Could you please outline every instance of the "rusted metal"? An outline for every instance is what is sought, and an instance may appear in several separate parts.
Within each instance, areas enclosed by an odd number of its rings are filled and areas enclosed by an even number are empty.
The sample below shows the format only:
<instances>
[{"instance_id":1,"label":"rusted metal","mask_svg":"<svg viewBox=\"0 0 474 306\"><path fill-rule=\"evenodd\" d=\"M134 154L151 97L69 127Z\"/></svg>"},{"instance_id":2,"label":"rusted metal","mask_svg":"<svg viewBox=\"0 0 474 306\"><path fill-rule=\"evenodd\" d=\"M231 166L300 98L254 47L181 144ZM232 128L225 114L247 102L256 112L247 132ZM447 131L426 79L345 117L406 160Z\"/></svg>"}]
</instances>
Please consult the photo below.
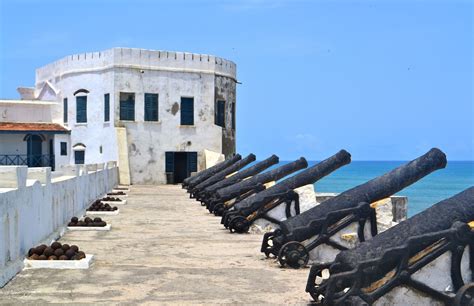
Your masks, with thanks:
<instances>
[{"instance_id":1,"label":"rusted metal","mask_svg":"<svg viewBox=\"0 0 474 306\"><path fill-rule=\"evenodd\" d=\"M299 214L299 203L297 194L292 190L308 184L313 184L320 179L341 167L351 162L351 156L347 151L341 150L336 154L325 160L265 190L252 197L249 197L234 205L234 210L228 211L223 215L221 223L232 231L241 232L246 232L249 225L259 218L264 218L279 225L280 221L269 217L266 213L281 204L286 204L286 217L290 219L290 204L295 201L295 208L296 214ZM243 225L241 227L236 225Z\"/></svg>"},{"instance_id":2,"label":"rusted metal","mask_svg":"<svg viewBox=\"0 0 474 306\"><path fill-rule=\"evenodd\" d=\"M196 199L207 205L210 201L216 191L220 189L234 184L240 182L245 179L251 176L255 175L276 164L280 161L277 155L273 155L268 158L253 165L242 170L231 176L219 181L212 185L207 187L196 195Z\"/></svg>"},{"instance_id":3,"label":"rusted metal","mask_svg":"<svg viewBox=\"0 0 474 306\"><path fill-rule=\"evenodd\" d=\"M190 190L191 197L193 197L199 192L205 188L214 184L222 180L227 176L241 169L252 162L256 160L256 156L254 154L250 154L242 159L225 168L219 172L210 177L191 188Z\"/></svg>"},{"instance_id":4,"label":"rusted metal","mask_svg":"<svg viewBox=\"0 0 474 306\"><path fill-rule=\"evenodd\" d=\"M212 176L240 160L242 158L240 154L237 154L226 160L206 169L199 172L194 175L187 178L183 180L182 187L186 189L190 189Z\"/></svg>"},{"instance_id":5,"label":"rusted metal","mask_svg":"<svg viewBox=\"0 0 474 306\"><path fill-rule=\"evenodd\" d=\"M266 234L263 239L261 251L267 255L273 254L280 257L286 255L280 253L280 248L285 244L291 241L301 242L316 237L305 246L309 251L322 244L328 244L341 250L346 248L336 243L329 238L347 225L355 222L359 223L359 240L364 242L364 226L366 221L370 219L372 236L376 234L376 228L375 211L370 208L369 204L390 196L417 181L432 172L446 166L446 155L438 149L431 149L430 151L418 158L383 175L342 193L334 198L329 199L305 212L295 217L282 222L278 231ZM346 217L345 225L333 226Z\"/></svg>"},{"instance_id":6,"label":"rusted metal","mask_svg":"<svg viewBox=\"0 0 474 306\"><path fill-rule=\"evenodd\" d=\"M307 167L307 162L305 158L301 157L299 159L276 168L259 174L235 184L224 188L219 189L216 191L207 208L217 216L221 216L224 211L232 207L236 203L251 195L259 192L265 189L265 184L273 181L277 181L292 173ZM231 203L225 203L233 199L235 199L235 201Z\"/></svg>"},{"instance_id":7,"label":"rusted metal","mask_svg":"<svg viewBox=\"0 0 474 306\"><path fill-rule=\"evenodd\" d=\"M468 223L474 220L474 186L450 198L440 202L378 235L371 240L363 243L354 249L343 251L338 254L334 262L325 264L315 265L311 268L306 290L318 303L328 305L350 303L360 301L371 305L397 286L407 286L417 290L435 300L443 302L447 305L469 305L474 302L473 297L474 289L471 284L466 283L473 283L474 261L474 232ZM437 277L450 279L452 286L451 292L435 290L422 280L410 277L415 273L437 259L444 254L450 254L451 275L438 275ZM469 248L469 259L470 279L463 279L461 271L461 261L466 248ZM325 269L331 275L321 282L317 280Z\"/></svg>"}]
</instances>

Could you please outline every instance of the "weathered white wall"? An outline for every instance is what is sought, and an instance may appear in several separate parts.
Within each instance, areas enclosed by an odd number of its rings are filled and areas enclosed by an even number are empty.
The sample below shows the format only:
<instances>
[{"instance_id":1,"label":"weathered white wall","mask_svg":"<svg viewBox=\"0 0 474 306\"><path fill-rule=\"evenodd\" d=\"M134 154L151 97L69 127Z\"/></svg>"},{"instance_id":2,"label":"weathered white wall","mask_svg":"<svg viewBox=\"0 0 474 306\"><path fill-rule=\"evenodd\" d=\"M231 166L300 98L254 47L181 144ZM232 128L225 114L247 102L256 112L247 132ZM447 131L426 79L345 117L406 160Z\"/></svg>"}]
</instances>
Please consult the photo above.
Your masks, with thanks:
<instances>
[{"instance_id":1,"label":"weathered white wall","mask_svg":"<svg viewBox=\"0 0 474 306\"><path fill-rule=\"evenodd\" d=\"M103 51L69 56L36 70L36 90L39 91L48 81L59 93L57 98L59 103L53 112L61 115L58 122L62 123L62 99L68 97L68 126L71 130L71 146L77 143L86 144L85 163L97 163L109 160L118 160L117 138L113 126L127 128L128 149L131 183L165 183L165 151L193 151L200 152L206 149L227 154L235 152L235 133L229 120L232 116L228 114L225 129L214 124L214 103L216 99L226 99L227 104L226 112L230 112L231 104L235 104L236 65L232 62L214 56L189 53L122 48L116 48ZM119 102L120 92L135 92L135 122L119 121ZM76 111L74 92L81 88L89 90L88 99L88 124L75 124ZM144 122L144 93L157 93L159 97L159 122ZM194 97L194 126L180 126L180 97ZM103 123L103 97L104 93L110 93L111 123ZM98 153L101 145L104 153ZM74 162L72 153L69 162Z\"/></svg>"},{"instance_id":2,"label":"weathered white wall","mask_svg":"<svg viewBox=\"0 0 474 306\"><path fill-rule=\"evenodd\" d=\"M58 119L57 114L53 111L58 105L57 103L53 102L33 101L15 100L0 100L0 122L51 122Z\"/></svg>"},{"instance_id":3,"label":"weathered white wall","mask_svg":"<svg viewBox=\"0 0 474 306\"><path fill-rule=\"evenodd\" d=\"M108 163L108 168L88 173L85 166L71 166L63 168L59 171L51 173L49 168L8 167L0 167L0 288L20 270L22 266L22 261L28 249L42 242L59 236L62 229L71 217L79 215L91 202L110 190L118 184L118 169L114 163ZM43 181L43 185L37 180Z\"/></svg>"}]
</instances>

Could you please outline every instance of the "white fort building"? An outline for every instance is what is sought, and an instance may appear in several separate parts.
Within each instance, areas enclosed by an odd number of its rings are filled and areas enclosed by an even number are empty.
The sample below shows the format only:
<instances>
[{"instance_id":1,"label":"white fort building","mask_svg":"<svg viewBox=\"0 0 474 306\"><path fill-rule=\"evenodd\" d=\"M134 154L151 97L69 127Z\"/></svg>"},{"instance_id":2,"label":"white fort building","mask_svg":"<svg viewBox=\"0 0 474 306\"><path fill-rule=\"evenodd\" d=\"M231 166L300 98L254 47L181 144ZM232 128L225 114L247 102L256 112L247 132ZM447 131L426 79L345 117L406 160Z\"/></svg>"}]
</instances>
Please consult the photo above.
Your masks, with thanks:
<instances>
[{"instance_id":1,"label":"white fort building","mask_svg":"<svg viewBox=\"0 0 474 306\"><path fill-rule=\"evenodd\" d=\"M35 86L18 88L22 100L0 100L0 165L26 165L30 167L42 167L49 166L54 169L66 165L100 163L118 160L121 184L145 184L178 183L191 173L206 167L206 161L222 154L228 156L235 153L236 67L235 63L215 56L187 53L124 48L113 48L106 51L72 55L37 69Z\"/></svg>"}]
</instances>

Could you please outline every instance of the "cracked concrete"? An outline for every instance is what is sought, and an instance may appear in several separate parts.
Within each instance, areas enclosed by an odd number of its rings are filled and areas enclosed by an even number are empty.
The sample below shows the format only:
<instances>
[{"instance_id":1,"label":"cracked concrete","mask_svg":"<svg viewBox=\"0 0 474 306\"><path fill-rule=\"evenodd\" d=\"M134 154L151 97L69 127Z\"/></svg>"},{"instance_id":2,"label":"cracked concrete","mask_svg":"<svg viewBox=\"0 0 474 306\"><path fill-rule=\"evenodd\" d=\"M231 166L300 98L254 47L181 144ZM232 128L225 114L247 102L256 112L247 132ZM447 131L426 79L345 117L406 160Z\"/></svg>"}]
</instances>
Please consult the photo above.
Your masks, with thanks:
<instances>
[{"instance_id":1,"label":"cracked concrete","mask_svg":"<svg viewBox=\"0 0 474 306\"><path fill-rule=\"evenodd\" d=\"M231 234L219 224L220 219L211 215L178 186L164 185L160 186L132 186L127 205L120 207L120 215L103 218L113 226L111 232L67 232L59 241L78 245L83 251L96 255L90 270L24 270L0 291L0 304L33 303L86 303L201 304L235 303L240 304L306 304L311 300L304 290L309 270L280 269L275 261L266 259L259 251L262 236L250 234Z\"/></svg>"}]
</instances>

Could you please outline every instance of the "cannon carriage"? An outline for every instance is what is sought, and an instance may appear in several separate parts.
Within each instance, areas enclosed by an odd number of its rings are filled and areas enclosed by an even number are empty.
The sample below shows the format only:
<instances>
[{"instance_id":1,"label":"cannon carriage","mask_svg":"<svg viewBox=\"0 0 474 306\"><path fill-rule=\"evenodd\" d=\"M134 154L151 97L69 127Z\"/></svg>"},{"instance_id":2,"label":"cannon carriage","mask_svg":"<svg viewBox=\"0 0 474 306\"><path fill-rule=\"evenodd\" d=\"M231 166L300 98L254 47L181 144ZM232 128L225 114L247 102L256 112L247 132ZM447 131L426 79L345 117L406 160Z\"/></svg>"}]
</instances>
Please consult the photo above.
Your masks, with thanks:
<instances>
[{"instance_id":1,"label":"cannon carriage","mask_svg":"<svg viewBox=\"0 0 474 306\"><path fill-rule=\"evenodd\" d=\"M474 186L456 195L440 202L391 228L353 249L340 252L333 262L313 265L309 274L306 290L318 304L330 305L363 304L384 304L395 300L402 304L421 304L472 305L474 299L474 221Z\"/></svg>"},{"instance_id":2,"label":"cannon carriage","mask_svg":"<svg viewBox=\"0 0 474 306\"><path fill-rule=\"evenodd\" d=\"M346 150L341 150L336 154L325 160L291 177L284 180L273 186L258 193L252 197L248 197L234 205L233 209L225 212L222 217L221 223L232 232L244 233L248 231L251 224L257 219L262 218L279 225L281 221L270 216L268 213L280 205L285 205L285 214L286 218L290 218L295 215L299 215L299 199L297 194L294 189L305 185L314 183L323 177L343 166L351 162L350 154ZM291 203L294 203L293 208L294 214L292 215Z\"/></svg>"},{"instance_id":3,"label":"cannon carriage","mask_svg":"<svg viewBox=\"0 0 474 306\"><path fill-rule=\"evenodd\" d=\"M383 175L342 193L337 196L322 203L297 216L284 221L280 224L280 228L273 232L267 233L263 236L261 251L267 256L273 255L278 257L280 265L295 268L301 268L307 264L312 254L322 257L324 261L333 259L338 252L348 249L350 247L339 239L335 235L349 228L355 231L358 242L362 242L376 235L378 230L375 210L372 203L388 197L417 181L432 172L446 166L446 155L438 149L432 149L422 156ZM326 254L318 254L318 251L322 252L326 251ZM317 248L322 245L326 248Z\"/></svg>"},{"instance_id":4,"label":"cannon carriage","mask_svg":"<svg viewBox=\"0 0 474 306\"><path fill-rule=\"evenodd\" d=\"M208 201L207 206L209 212L213 213L217 216L221 216L227 210L233 207L233 205L252 195L264 190L269 182L275 182L290 174L307 167L307 161L302 157L297 160L283 165L274 169L261 173L232 185L216 190L212 198Z\"/></svg>"}]
</instances>

